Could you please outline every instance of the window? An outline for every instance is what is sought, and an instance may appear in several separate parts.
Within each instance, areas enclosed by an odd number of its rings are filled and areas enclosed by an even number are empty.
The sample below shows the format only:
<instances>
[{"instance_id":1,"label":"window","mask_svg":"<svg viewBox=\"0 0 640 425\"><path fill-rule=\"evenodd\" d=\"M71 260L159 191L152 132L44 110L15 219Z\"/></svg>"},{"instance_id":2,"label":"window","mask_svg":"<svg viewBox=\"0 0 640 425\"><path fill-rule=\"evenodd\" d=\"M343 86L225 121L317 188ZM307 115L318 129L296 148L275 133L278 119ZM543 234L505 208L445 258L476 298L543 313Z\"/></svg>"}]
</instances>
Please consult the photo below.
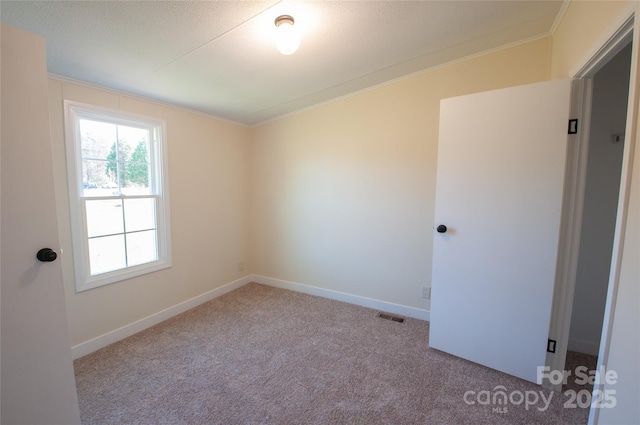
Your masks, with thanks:
<instances>
[{"instance_id":1,"label":"window","mask_svg":"<svg viewBox=\"0 0 640 425\"><path fill-rule=\"evenodd\" d=\"M66 126L66 143L71 223L77 292L166 268L171 266L169 214L165 129L164 121L72 102L65 100Z\"/></svg>"}]
</instances>

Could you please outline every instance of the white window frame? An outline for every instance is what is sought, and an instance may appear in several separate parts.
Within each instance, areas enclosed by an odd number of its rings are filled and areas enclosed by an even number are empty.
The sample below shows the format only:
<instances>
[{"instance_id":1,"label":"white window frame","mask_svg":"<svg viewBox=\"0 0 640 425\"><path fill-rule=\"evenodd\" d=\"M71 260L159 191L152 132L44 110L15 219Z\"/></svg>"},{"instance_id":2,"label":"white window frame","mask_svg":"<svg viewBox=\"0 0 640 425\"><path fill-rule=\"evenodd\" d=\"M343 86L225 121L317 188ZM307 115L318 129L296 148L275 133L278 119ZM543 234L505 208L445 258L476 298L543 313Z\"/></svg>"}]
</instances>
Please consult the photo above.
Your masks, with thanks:
<instances>
[{"instance_id":1,"label":"white window frame","mask_svg":"<svg viewBox=\"0 0 640 425\"><path fill-rule=\"evenodd\" d=\"M65 137L72 240L76 293L171 267L171 242L167 152L166 129L166 122L162 120L76 102L65 100ZM155 261L91 276L89 261L89 240L86 215L84 209L85 201L94 198L84 196L83 191L81 139L79 122L82 118L129 126L149 128L153 137L150 141L150 168L152 176L150 180L151 195L146 197L156 197L157 260ZM121 194L112 199L133 199L141 197Z\"/></svg>"}]
</instances>

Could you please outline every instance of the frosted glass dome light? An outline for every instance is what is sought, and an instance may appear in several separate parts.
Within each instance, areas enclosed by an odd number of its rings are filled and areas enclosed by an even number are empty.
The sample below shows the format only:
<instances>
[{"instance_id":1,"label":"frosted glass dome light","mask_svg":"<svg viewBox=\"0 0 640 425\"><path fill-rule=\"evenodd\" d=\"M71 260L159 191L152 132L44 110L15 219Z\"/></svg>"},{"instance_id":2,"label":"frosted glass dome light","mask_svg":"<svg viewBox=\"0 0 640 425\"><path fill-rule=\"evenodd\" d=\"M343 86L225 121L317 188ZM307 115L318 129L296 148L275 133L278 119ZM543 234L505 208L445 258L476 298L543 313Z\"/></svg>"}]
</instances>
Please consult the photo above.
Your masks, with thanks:
<instances>
[{"instance_id":1,"label":"frosted glass dome light","mask_svg":"<svg viewBox=\"0 0 640 425\"><path fill-rule=\"evenodd\" d=\"M276 18L275 23L277 29L276 36L276 46L283 55L290 55L296 52L300 44L300 37L294 25L294 18L288 15L283 15Z\"/></svg>"}]
</instances>

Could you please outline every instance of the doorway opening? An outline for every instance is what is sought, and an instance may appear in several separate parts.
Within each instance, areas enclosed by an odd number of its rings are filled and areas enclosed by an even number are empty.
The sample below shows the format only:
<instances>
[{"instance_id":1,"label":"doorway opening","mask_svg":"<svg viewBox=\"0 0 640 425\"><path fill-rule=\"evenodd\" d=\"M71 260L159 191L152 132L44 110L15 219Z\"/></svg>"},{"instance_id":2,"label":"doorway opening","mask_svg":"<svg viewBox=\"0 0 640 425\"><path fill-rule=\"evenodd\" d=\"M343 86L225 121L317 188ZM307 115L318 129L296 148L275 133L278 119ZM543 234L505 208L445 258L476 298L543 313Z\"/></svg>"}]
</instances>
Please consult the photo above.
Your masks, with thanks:
<instances>
[{"instance_id":1,"label":"doorway opening","mask_svg":"<svg viewBox=\"0 0 640 425\"><path fill-rule=\"evenodd\" d=\"M580 120L579 134L569 137L564 201L555 289L549 338L557 341L556 353L547 353L546 366L552 370L574 372L572 365L566 364L567 353L572 354L571 349L582 351L597 352L597 359L596 370L607 364L617 298L624 238L629 200L634 145L637 132L637 115L638 99L636 93L637 82L638 50L640 35L635 9L629 9L619 20L607 41L594 47L592 55L579 69L571 73L573 80L571 116ZM600 119L599 115L607 114L612 111L602 110L600 102L594 98L594 91L618 90L624 112L617 112L617 119L622 120L622 132L616 127L608 127L604 134L608 134L608 143L620 146L621 156L619 168L608 168L607 180L615 173L617 185L606 195L614 200L607 206L614 214L605 232L612 241L600 248L606 255L599 256L600 266L606 273L604 292L604 311L592 311L588 318L593 326L601 329L596 340L591 343L577 331L580 314L578 310L572 325L572 311L575 305L579 309L580 300L584 298L578 276L579 262L584 263L588 257L580 243L588 241L588 236L582 238L583 220L589 222L589 196L587 184L589 161L599 159L598 147L591 139L603 138L591 127L591 121ZM607 80L607 73L617 69L620 86L615 89L606 85L598 84L597 78ZM589 417L589 424L597 423L600 410L592 405ZM562 384L544 381L542 386L562 392ZM605 385L601 381L594 386L593 391L601 392ZM604 203L604 198L595 196L593 200ZM584 268L580 273L585 274Z\"/></svg>"},{"instance_id":2,"label":"doorway opening","mask_svg":"<svg viewBox=\"0 0 640 425\"><path fill-rule=\"evenodd\" d=\"M590 370L596 369L606 305L616 222L624 151L632 51L632 43L630 38L624 41L622 49L605 63L589 80L591 105L588 133L587 161L585 174L582 216L573 301L565 370L575 371L578 366L583 366Z\"/></svg>"}]
</instances>

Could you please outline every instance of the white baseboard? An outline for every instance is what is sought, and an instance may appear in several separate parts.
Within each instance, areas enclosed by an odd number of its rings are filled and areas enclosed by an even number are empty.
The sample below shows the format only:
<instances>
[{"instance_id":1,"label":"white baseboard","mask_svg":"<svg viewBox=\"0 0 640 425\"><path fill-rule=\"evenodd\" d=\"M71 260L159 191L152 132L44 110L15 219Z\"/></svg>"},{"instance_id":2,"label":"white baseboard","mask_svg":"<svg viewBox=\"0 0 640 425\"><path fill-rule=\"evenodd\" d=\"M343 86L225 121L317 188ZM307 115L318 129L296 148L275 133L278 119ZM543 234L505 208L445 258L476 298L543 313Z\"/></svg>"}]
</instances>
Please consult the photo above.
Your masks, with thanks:
<instances>
[{"instance_id":1,"label":"white baseboard","mask_svg":"<svg viewBox=\"0 0 640 425\"><path fill-rule=\"evenodd\" d=\"M427 321L430 319L430 311L388 302L336 291L312 286L258 275L251 275L250 277L254 282L313 295L357 305L395 314Z\"/></svg>"},{"instance_id":2,"label":"white baseboard","mask_svg":"<svg viewBox=\"0 0 640 425\"><path fill-rule=\"evenodd\" d=\"M163 310L104 334L81 343L72 347L72 356L74 360L139 332L170 318L227 293L244 285L254 280L253 276L249 275L231 282L222 286Z\"/></svg>"},{"instance_id":3,"label":"white baseboard","mask_svg":"<svg viewBox=\"0 0 640 425\"><path fill-rule=\"evenodd\" d=\"M429 321L429 311L402 305L308 285L276 279L258 275L249 275L185 301L109 332L76 345L71 348L72 356L74 360L142 331L161 322L229 292L251 282L254 282L344 302L422 320Z\"/></svg>"},{"instance_id":4,"label":"white baseboard","mask_svg":"<svg viewBox=\"0 0 640 425\"><path fill-rule=\"evenodd\" d=\"M599 348L599 342L595 342L573 339L569 339L568 344L568 350L577 352L591 355L598 356Z\"/></svg>"}]
</instances>

